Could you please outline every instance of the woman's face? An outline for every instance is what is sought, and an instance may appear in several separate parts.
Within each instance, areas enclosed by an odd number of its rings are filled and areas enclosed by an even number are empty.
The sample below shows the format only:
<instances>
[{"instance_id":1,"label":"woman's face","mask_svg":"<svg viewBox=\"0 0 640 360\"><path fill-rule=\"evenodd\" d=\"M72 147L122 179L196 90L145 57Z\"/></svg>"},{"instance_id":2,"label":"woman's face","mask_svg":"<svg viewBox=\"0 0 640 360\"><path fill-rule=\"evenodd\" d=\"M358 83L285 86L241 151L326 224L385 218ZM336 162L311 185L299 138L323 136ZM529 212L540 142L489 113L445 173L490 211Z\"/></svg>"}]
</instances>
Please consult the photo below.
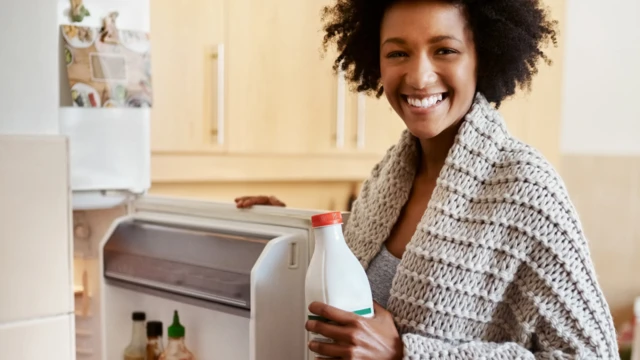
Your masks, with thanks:
<instances>
[{"instance_id":1,"label":"woman's face","mask_svg":"<svg viewBox=\"0 0 640 360\"><path fill-rule=\"evenodd\" d=\"M457 124L469 110L474 98L476 89L476 70L477 62L472 33L467 26L467 22L463 9L453 5L437 1L400 1L389 8L384 15L381 26L380 62L381 70L381 81L386 96L391 105L403 120L411 133L420 139L429 139L435 137L447 129Z\"/></svg>"}]
</instances>

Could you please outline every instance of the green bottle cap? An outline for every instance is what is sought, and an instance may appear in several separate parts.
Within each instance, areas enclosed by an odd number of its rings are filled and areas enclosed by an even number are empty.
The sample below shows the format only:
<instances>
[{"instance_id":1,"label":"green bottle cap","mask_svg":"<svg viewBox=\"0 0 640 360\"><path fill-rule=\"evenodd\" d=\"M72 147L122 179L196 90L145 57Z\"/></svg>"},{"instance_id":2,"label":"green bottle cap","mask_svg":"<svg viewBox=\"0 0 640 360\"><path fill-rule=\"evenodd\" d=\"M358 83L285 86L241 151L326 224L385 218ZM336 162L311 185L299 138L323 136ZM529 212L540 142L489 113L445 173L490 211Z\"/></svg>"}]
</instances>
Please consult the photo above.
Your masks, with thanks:
<instances>
[{"instance_id":1,"label":"green bottle cap","mask_svg":"<svg viewBox=\"0 0 640 360\"><path fill-rule=\"evenodd\" d=\"M185 328L180 324L179 317L177 310L175 310L174 313L173 319L173 323L168 328L168 336L172 338L181 338L185 336Z\"/></svg>"}]
</instances>

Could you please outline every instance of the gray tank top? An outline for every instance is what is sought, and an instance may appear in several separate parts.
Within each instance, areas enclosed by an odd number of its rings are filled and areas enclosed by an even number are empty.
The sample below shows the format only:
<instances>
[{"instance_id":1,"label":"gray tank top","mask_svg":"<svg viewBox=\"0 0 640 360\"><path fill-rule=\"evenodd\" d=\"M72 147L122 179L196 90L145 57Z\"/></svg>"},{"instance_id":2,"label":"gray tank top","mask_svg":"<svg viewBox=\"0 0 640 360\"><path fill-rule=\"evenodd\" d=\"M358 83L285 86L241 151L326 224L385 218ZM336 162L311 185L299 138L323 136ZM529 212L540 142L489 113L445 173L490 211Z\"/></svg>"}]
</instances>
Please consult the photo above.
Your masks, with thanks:
<instances>
[{"instance_id":1,"label":"gray tank top","mask_svg":"<svg viewBox=\"0 0 640 360\"><path fill-rule=\"evenodd\" d=\"M368 277L371 287L374 302L375 301L385 308L386 308L390 295L391 286L398 266L401 260L397 258L389 252L384 244L383 244L380 251L371 262L367 270Z\"/></svg>"}]
</instances>

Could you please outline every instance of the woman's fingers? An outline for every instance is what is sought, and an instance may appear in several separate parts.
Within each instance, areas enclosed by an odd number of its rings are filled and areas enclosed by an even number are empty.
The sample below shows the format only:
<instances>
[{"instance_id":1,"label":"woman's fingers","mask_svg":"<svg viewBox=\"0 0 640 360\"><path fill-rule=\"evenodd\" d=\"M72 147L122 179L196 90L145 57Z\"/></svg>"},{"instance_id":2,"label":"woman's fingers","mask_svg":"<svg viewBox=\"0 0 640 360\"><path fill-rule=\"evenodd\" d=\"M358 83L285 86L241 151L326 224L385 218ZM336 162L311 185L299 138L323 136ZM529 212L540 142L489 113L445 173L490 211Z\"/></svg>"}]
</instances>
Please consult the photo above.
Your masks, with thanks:
<instances>
[{"instance_id":1,"label":"woman's fingers","mask_svg":"<svg viewBox=\"0 0 640 360\"><path fill-rule=\"evenodd\" d=\"M273 196L243 196L235 199L236 206L239 208L248 208L256 205L279 206L283 207L286 205L281 201Z\"/></svg>"},{"instance_id":2,"label":"woman's fingers","mask_svg":"<svg viewBox=\"0 0 640 360\"><path fill-rule=\"evenodd\" d=\"M308 320L305 327L307 331L318 334L330 339L334 340L339 343L351 343L352 337L349 331L349 328L342 326L329 323L325 321L315 320Z\"/></svg>"},{"instance_id":3,"label":"woman's fingers","mask_svg":"<svg viewBox=\"0 0 640 360\"><path fill-rule=\"evenodd\" d=\"M270 196L269 199L271 205L276 206L284 207L287 205L281 201L274 196Z\"/></svg>"},{"instance_id":4,"label":"woman's fingers","mask_svg":"<svg viewBox=\"0 0 640 360\"><path fill-rule=\"evenodd\" d=\"M321 342L311 341L309 344L309 349L315 353L319 355L326 356L336 359L351 359L349 347L342 345L334 343Z\"/></svg>"},{"instance_id":5,"label":"woman's fingers","mask_svg":"<svg viewBox=\"0 0 640 360\"><path fill-rule=\"evenodd\" d=\"M319 302L312 302L309 306L309 311L323 319L329 320L334 322L340 325L345 325L352 324L360 319L361 317L351 312L345 311L329 305Z\"/></svg>"}]
</instances>

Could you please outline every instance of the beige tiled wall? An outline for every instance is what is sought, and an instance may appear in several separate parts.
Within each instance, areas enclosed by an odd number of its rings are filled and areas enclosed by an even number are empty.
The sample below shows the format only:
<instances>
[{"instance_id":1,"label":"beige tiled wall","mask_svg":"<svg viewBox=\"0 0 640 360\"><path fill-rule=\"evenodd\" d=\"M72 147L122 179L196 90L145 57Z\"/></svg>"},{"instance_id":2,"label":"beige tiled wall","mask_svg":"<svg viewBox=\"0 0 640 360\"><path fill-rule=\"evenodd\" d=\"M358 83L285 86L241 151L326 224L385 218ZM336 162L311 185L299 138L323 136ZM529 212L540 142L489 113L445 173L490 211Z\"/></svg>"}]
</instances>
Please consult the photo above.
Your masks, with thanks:
<instances>
[{"instance_id":1,"label":"beige tiled wall","mask_svg":"<svg viewBox=\"0 0 640 360\"><path fill-rule=\"evenodd\" d=\"M562 159L562 174L572 199L578 211L590 245L591 254L601 286L612 310L616 324L631 317L634 298L640 295L640 157L580 155L565 155Z\"/></svg>"}]
</instances>

